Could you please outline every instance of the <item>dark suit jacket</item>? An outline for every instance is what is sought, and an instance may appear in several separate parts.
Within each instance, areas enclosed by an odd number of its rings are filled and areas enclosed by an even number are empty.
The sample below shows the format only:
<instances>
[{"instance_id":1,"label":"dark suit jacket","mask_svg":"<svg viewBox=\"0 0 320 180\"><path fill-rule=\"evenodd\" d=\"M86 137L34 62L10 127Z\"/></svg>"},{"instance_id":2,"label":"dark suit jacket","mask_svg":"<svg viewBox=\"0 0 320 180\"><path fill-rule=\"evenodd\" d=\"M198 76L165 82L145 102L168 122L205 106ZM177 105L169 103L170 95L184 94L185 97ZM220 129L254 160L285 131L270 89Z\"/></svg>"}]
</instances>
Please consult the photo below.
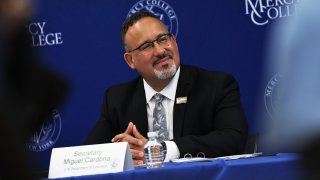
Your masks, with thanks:
<instances>
[{"instance_id":1,"label":"dark suit jacket","mask_svg":"<svg viewBox=\"0 0 320 180\"><path fill-rule=\"evenodd\" d=\"M213 157L237 154L242 153L246 142L247 134L247 125L244 113L241 106L239 88L236 81L232 76L219 72L212 72L191 66L181 65L180 75L177 88L176 97L183 97L187 96L187 103L179 104L175 102L174 109L173 125L174 141L179 149L182 158L187 152L195 156L200 152L205 153L206 157ZM141 76L129 82L112 87L106 90L101 112L101 116L95 127L84 144L109 143L114 136L125 131L129 122L133 122L141 133L147 138L148 126L146 106L146 100L142 77Z\"/></svg>"}]
</instances>

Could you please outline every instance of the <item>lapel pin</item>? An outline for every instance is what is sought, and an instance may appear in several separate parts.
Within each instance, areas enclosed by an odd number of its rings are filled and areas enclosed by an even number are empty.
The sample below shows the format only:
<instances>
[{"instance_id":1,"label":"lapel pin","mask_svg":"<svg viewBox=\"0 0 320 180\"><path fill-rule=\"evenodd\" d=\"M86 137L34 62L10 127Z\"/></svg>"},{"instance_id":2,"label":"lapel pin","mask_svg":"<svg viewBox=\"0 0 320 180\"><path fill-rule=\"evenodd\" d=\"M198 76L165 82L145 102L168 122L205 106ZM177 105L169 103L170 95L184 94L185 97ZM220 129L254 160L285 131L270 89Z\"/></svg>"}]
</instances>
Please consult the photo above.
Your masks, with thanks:
<instances>
[{"instance_id":1,"label":"lapel pin","mask_svg":"<svg viewBox=\"0 0 320 180\"><path fill-rule=\"evenodd\" d=\"M183 97L180 97L176 98L176 104L180 104L187 103L187 96Z\"/></svg>"}]
</instances>

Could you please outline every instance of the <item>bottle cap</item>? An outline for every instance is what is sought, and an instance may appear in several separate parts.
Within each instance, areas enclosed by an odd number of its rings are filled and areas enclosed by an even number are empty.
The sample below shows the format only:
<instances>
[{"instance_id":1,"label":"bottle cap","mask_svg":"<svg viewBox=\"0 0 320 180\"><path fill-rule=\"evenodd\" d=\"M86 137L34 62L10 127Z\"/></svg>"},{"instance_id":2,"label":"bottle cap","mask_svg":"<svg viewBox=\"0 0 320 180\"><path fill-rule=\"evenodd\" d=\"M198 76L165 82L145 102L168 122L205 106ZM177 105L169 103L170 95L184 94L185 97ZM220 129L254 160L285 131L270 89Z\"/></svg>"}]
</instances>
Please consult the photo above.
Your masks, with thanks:
<instances>
[{"instance_id":1,"label":"bottle cap","mask_svg":"<svg viewBox=\"0 0 320 180\"><path fill-rule=\"evenodd\" d=\"M157 137L158 136L158 132L157 131L155 132L148 132L147 135L149 138L152 137Z\"/></svg>"}]
</instances>

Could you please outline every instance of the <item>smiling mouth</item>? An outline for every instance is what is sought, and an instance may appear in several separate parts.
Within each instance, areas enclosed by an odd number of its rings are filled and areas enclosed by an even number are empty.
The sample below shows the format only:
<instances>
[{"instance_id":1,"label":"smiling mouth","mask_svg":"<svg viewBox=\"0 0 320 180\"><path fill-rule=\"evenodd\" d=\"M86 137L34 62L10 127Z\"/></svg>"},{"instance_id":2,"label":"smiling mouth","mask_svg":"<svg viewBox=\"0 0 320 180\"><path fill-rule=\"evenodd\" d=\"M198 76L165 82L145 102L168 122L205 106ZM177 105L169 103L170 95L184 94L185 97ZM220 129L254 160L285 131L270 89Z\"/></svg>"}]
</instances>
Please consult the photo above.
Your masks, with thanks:
<instances>
[{"instance_id":1,"label":"smiling mouth","mask_svg":"<svg viewBox=\"0 0 320 180\"><path fill-rule=\"evenodd\" d=\"M168 56L165 57L159 60L155 61L153 65L155 66L160 64L161 66L161 64L165 66L166 66L168 65L163 63L165 63L171 58Z\"/></svg>"},{"instance_id":2,"label":"smiling mouth","mask_svg":"<svg viewBox=\"0 0 320 180\"><path fill-rule=\"evenodd\" d=\"M168 59L166 57L165 59L161 59L161 60L155 62L154 65L162 64L166 62Z\"/></svg>"}]
</instances>

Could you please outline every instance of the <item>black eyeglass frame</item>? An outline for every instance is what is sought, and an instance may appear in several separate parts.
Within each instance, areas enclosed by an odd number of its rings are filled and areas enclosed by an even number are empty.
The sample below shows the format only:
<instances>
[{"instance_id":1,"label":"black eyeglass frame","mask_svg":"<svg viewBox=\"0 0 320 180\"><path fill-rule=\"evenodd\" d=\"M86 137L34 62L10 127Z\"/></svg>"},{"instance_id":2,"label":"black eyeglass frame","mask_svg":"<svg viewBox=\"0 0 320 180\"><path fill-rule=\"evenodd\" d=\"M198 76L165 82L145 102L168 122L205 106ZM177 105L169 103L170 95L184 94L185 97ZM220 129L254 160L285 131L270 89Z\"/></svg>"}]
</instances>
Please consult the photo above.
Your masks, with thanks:
<instances>
[{"instance_id":1,"label":"black eyeglass frame","mask_svg":"<svg viewBox=\"0 0 320 180\"><path fill-rule=\"evenodd\" d=\"M171 38L173 34L171 33L167 33L163 34L159 36L158 37L158 38L152 41L148 42L146 42L137 47L137 48L127 51L127 53L130 53L134 51L139 50L139 52L144 51L139 49L141 48L141 47L147 43L151 43L153 48L154 46L154 42L157 42L159 45L159 41L161 37L165 36L169 36L169 38Z\"/></svg>"}]
</instances>

